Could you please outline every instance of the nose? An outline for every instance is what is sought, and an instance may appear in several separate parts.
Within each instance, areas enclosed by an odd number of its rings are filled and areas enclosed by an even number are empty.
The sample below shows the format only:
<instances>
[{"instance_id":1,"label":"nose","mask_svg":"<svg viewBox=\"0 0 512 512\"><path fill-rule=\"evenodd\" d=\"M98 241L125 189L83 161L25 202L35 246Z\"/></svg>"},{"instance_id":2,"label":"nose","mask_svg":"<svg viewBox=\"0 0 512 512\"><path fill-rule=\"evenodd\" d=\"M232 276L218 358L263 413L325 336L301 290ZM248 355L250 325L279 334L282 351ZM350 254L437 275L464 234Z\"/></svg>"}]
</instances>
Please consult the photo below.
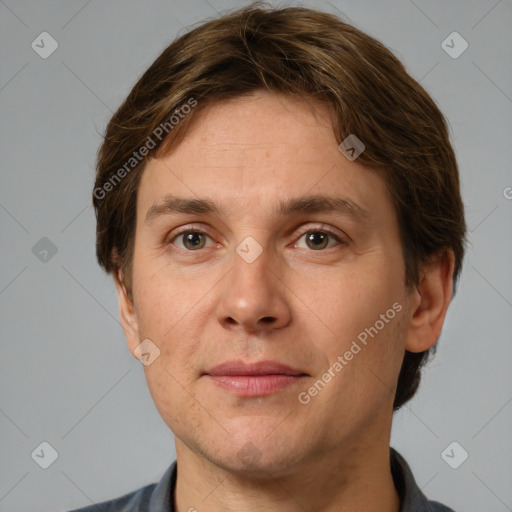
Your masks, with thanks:
<instances>
[{"instance_id":1,"label":"nose","mask_svg":"<svg viewBox=\"0 0 512 512\"><path fill-rule=\"evenodd\" d=\"M291 313L287 296L287 289L276 261L275 262L265 250L256 260L249 263L237 254L234 255L234 264L232 269L222 281L217 308L217 316L219 323L227 330L243 330L254 333L282 328L289 324L291 317Z\"/></svg>"}]
</instances>

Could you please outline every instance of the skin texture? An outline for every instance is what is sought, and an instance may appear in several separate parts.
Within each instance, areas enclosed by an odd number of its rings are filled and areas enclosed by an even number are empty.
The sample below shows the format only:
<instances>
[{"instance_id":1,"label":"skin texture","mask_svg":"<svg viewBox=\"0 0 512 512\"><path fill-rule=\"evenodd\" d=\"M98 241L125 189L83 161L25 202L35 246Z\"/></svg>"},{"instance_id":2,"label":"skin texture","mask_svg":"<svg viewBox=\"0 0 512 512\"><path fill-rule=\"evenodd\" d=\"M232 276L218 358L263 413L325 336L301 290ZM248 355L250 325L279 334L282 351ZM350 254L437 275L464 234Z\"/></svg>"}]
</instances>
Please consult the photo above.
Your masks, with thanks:
<instances>
[{"instance_id":1,"label":"skin texture","mask_svg":"<svg viewBox=\"0 0 512 512\"><path fill-rule=\"evenodd\" d=\"M132 298L125 290L122 272L116 276L122 323L132 355L142 340L149 339L160 349L160 356L144 369L150 392L164 421L175 434L178 468L175 502L179 512L195 509L214 511L244 510L315 511L398 511L399 503L389 468L389 445L394 391L405 348L416 353L430 348L438 338L452 294L453 256L449 251L439 255L423 272L419 285L411 290L405 289L403 259L396 216L384 183L378 174L345 157L338 149L327 107L314 101L260 92L212 104L197 114L182 142L167 155L150 161L143 173L137 199L137 217L133 264ZM293 385L269 395L243 398L216 386L203 373L216 364L235 359L250 362L271 359L308 373ZM346 212L297 213L284 217L276 208L280 202L306 195L339 197L361 206L368 214L358 219ZM350 347L353 340L397 303L402 307L321 390L305 405L298 400ZM168 194L184 198L205 198L221 204L223 214L162 213L145 223L146 212ZM250 235L262 247L262 253L250 264L236 252L236 247ZM188 229L206 233L195 238L198 249L177 233ZM321 236L309 244L306 234L313 232ZM332 230L335 236L321 237L325 230Z\"/></svg>"}]
</instances>

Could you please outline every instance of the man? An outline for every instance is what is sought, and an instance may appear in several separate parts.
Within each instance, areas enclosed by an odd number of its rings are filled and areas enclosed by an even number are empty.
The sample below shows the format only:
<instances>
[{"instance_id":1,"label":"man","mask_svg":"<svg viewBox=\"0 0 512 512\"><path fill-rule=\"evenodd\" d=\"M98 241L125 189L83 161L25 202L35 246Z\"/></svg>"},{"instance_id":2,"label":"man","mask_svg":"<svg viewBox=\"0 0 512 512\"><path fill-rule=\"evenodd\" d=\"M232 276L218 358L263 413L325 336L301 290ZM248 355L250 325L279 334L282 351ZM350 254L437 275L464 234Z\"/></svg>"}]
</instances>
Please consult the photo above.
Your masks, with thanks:
<instances>
[{"instance_id":1,"label":"man","mask_svg":"<svg viewBox=\"0 0 512 512\"><path fill-rule=\"evenodd\" d=\"M104 269L113 274L119 298L121 321L131 353L143 362L146 379L157 409L175 436L177 458L159 483L81 511L232 511L236 510L410 512L452 510L423 496L405 461L389 444L393 412L413 396L419 384L420 369L438 339L460 273L464 250L465 226L457 166L443 117L433 101L390 52L378 42L331 15L302 8L271 9L252 6L201 25L172 43L147 70L109 123L99 154L93 202L97 213L97 256Z\"/></svg>"}]
</instances>

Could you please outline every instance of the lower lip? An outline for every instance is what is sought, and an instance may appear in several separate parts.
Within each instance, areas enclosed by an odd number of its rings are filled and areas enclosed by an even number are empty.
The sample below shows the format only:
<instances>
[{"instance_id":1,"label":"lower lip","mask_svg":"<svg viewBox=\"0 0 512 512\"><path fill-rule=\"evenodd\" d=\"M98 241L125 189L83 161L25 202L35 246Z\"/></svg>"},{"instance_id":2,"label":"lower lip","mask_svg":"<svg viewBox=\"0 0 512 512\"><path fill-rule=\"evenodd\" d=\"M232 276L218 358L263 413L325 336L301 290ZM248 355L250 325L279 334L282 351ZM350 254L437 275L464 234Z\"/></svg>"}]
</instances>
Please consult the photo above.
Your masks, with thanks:
<instances>
[{"instance_id":1,"label":"lower lip","mask_svg":"<svg viewBox=\"0 0 512 512\"><path fill-rule=\"evenodd\" d=\"M218 376L208 375L214 384L233 393L238 396L260 396L270 394L283 389L298 382L303 376L286 375L278 374L276 375L246 376Z\"/></svg>"}]
</instances>

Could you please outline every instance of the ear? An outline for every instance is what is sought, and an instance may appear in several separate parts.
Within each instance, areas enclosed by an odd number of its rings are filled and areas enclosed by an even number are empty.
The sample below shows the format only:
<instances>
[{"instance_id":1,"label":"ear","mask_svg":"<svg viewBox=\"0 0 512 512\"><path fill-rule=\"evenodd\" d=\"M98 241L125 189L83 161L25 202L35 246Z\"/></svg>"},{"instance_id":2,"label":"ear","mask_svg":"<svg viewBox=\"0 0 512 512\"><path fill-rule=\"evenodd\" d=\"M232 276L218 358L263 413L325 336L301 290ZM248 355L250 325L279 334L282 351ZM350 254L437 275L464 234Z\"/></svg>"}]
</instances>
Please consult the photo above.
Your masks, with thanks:
<instances>
[{"instance_id":1,"label":"ear","mask_svg":"<svg viewBox=\"0 0 512 512\"><path fill-rule=\"evenodd\" d=\"M133 353L136 347L140 344L139 329L133 301L128 292L124 283L124 276L121 270L118 270L114 275L114 282L116 287L118 298L119 311L122 328L126 337L129 349L132 355L136 357Z\"/></svg>"},{"instance_id":2,"label":"ear","mask_svg":"<svg viewBox=\"0 0 512 512\"><path fill-rule=\"evenodd\" d=\"M416 297L414 308L409 326L405 349L410 352L422 352L431 348L437 341L441 333L447 310L453 294L454 255L452 250L447 249L435 255L427 265L422 269L419 283L413 293Z\"/></svg>"}]
</instances>

